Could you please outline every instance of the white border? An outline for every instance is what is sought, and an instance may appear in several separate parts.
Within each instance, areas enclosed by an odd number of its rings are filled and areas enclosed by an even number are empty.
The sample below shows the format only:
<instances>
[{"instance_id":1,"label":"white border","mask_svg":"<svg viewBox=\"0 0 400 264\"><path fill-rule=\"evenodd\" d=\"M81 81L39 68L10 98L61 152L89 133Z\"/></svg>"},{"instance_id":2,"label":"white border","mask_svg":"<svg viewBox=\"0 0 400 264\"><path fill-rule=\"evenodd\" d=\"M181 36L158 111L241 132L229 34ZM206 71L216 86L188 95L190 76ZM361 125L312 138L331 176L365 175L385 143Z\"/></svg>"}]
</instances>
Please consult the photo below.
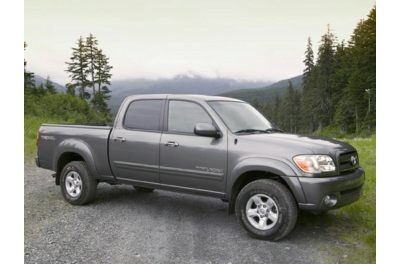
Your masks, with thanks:
<instances>
[{"instance_id":1,"label":"white border","mask_svg":"<svg viewBox=\"0 0 400 264\"><path fill-rule=\"evenodd\" d=\"M377 5L377 48L377 143L377 263L393 263L397 261L399 226L399 214L400 172L397 166L399 157L400 128L399 124L400 106L400 36L398 28L399 23L399 1L380 1ZM0 20L2 27L2 40L0 44L0 63L2 100L0 104L1 122L1 162L2 166L1 193L2 209L1 220L1 258L4 263L24 262L23 245L24 233L23 172L23 80L22 69L23 53L22 44L24 40L23 35L23 2L19 0L1 2L0 9L3 11Z\"/></svg>"},{"instance_id":2,"label":"white border","mask_svg":"<svg viewBox=\"0 0 400 264\"><path fill-rule=\"evenodd\" d=\"M399 248L398 239L400 223L399 197L400 189L400 172L397 166L399 163L400 143L400 130L399 119L400 111L399 107L400 103L400 52L400 35L397 33L400 22L399 17L399 1L380 1L377 5L377 158L377 250L377 263L398 263L398 252Z\"/></svg>"},{"instance_id":3,"label":"white border","mask_svg":"<svg viewBox=\"0 0 400 264\"><path fill-rule=\"evenodd\" d=\"M4 263L23 263L24 259L24 180L24 176L23 117L24 113L23 108L23 61L24 57L23 50L23 25L24 21L23 12L23 1L19 0L13 1L1 1L0 10L2 10L0 18L1 32L0 51L1 95L0 112L2 125L0 131L1 147L0 156L2 170L0 184L0 198L2 203L1 210L1 246L1 261Z\"/></svg>"}]
</instances>

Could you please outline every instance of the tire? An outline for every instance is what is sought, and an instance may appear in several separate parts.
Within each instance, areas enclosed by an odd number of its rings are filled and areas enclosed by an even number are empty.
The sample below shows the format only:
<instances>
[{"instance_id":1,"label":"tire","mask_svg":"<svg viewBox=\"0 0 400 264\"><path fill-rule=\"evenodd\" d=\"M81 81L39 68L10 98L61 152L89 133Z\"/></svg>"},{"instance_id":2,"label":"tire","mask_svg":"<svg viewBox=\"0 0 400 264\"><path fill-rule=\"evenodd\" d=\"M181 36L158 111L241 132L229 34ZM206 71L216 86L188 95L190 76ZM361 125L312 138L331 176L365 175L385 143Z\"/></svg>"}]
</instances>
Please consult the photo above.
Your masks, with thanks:
<instances>
[{"instance_id":1,"label":"tire","mask_svg":"<svg viewBox=\"0 0 400 264\"><path fill-rule=\"evenodd\" d=\"M154 191L154 188L149 188L137 186L133 186L136 191L146 193L150 193Z\"/></svg>"},{"instance_id":2,"label":"tire","mask_svg":"<svg viewBox=\"0 0 400 264\"><path fill-rule=\"evenodd\" d=\"M240 223L249 234L251 236L258 239L276 241L282 239L291 232L295 225L297 220L298 210L296 202L294 198L288 189L284 185L277 181L264 179L251 182L242 188L236 199L235 208L236 215Z\"/></svg>"},{"instance_id":3,"label":"tire","mask_svg":"<svg viewBox=\"0 0 400 264\"><path fill-rule=\"evenodd\" d=\"M67 202L73 205L83 205L88 203L94 200L96 192L97 185L97 181L91 176L88 170L85 162L81 161L73 161L65 165L65 166L61 172L60 183L61 190L64 198Z\"/></svg>"}]
</instances>

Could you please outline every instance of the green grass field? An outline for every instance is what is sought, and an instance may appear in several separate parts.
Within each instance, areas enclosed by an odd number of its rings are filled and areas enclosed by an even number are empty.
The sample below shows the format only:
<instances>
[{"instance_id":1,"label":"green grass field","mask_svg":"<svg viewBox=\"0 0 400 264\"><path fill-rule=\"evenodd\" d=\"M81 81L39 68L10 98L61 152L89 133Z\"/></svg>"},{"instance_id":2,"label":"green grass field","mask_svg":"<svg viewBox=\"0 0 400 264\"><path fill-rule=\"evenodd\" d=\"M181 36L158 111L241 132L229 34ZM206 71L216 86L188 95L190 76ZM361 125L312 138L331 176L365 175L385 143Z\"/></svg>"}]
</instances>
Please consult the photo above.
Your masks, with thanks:
<instances>
[{"instance_id":1,"label":"green grass field","mask_svg":"<svg viewBox=\"0 0 400 264\"><path fill-rule=\"evenodd\" d=\"M345 139L343 140L353 145L358 151L361 166L365 170L366 178L362 197L358 202L338 210L339 219L344 219L341 223L344 228L340 230L336 230L342 239L353 246L348 253L348 263L376 263L376 176L376 134L368 138L363 138Z\"/></svg>"},{"instance_id":2,"label":"green grass field","mask_svg":"<svg viewBox=\"0 0 400 264\"><path fill-rule=\"evenodd\" d=\"M366 177L362 196L359 201L339 209L331 211L326 214L319 216L308 214L303 215L301 220L304 226L317 226L324 223L329 236L337 241L337 244L328 246L322 245L321 252L328 252L324 256L324 263L376 263L376 252L376 134L367 138L343 138L339 140L347 142L356 148L358 152L361 166L365 171Z\"/></svg>"},{"instance_id":3,"label":"green grass field","mask_svg":"<svg viewBox=\"0 0 400 264\"><path fill-rule=\"evenodd\" d=\"M37 131L41 124L44 123L61 123L65 122L65 120L54 118L50 118L40 117L25 115L24 118L24 150L25 158L31 158L35 155L36 151L36 143Z\"/></svg>"}]
</instances>

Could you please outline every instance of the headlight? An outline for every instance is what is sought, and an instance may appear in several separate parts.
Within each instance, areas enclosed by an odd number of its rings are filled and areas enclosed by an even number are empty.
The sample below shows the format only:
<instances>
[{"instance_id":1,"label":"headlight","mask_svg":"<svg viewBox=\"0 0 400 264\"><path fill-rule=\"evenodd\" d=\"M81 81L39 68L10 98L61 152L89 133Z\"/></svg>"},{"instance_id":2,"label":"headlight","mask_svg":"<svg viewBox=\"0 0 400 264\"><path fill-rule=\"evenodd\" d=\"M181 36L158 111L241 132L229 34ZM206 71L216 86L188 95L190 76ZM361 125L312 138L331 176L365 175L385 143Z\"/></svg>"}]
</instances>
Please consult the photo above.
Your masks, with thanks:
<instances>
[{"instance_id":1,"label":"headlight","mask_svg":"<svg viewBox=\"0 0 400 264\"><path fill-rule=\"evenodd\" d=\"M304 172L309 173L315 173L328 172L335 171L335 165L331 157L327 155L300 155L294 157L293 160L298 167Z\"/></svg>"}]
</instances>

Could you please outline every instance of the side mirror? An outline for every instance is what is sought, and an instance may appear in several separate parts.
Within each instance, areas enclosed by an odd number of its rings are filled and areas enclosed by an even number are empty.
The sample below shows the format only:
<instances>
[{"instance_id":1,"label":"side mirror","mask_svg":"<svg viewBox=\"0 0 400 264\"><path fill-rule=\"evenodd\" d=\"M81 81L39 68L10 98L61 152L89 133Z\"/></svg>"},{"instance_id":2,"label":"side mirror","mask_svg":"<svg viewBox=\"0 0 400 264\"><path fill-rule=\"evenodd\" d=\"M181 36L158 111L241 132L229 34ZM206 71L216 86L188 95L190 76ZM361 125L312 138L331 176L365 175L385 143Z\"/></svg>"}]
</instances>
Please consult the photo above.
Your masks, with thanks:
<instances>
[{"instance_id":1,"label":"side mirror","mask_svg":"<svg viewBox=\"0 0 400 264\"><path fill-rule=\"evenodd\" d=\"M217 138L221 137L221 135L219 131L212 124L208 123L198 123L195 125L194 132L195 134L201 136Z\"/></svg>"}]
</instances>

